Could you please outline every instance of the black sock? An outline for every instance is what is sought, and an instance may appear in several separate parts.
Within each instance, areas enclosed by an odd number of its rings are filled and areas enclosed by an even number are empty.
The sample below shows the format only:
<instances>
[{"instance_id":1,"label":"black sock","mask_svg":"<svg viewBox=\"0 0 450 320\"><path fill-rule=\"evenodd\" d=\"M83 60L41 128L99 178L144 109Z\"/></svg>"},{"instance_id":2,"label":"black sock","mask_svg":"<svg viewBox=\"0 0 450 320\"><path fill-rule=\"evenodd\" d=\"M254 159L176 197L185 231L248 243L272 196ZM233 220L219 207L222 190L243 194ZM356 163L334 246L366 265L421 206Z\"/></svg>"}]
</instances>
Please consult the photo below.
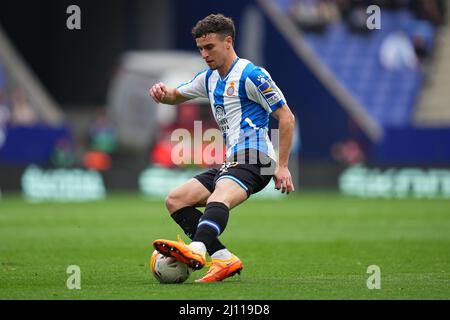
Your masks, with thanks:
<instances>
[{"instance_id":1,"label":"black sock","mask_svg":"<svg viewBox=\"0 0 450 320\"><path fill-rule=\"evenodd\" d=\"M218 239L217 238L224 230L227 224L229 215L229 208L224 204L220 202L212 202L207 205L205 211L199 222L193 241L200 241L204 243L207 248Z\"/></svg>"},{"instance_id":2,"label":"black sock","mask_svg":"<svg viewBox=\"0 0 450 320\"><path fill-rule=\"evenodd\" d=\"M186 235L192 240L196 232L199 221L202 216L202 212L197 209L193 207L185 207L174 212L171 216L175 221L183 230ZM216 238L216 240L211 243L207 246L207 250L210 256L219 250L227 248Z\"/></svg>"}]
</instances>

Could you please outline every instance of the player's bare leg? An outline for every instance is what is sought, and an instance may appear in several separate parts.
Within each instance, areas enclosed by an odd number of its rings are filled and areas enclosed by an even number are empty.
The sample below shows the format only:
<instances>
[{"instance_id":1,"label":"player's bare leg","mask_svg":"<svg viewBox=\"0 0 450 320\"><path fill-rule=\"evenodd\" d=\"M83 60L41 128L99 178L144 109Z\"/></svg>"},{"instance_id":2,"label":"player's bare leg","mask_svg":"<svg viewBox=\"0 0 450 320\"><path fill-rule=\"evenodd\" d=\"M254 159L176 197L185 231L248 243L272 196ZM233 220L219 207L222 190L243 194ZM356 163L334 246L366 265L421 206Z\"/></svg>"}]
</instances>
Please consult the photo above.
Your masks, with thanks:
<instances>
[{"instance_id":1,"label":"player's bare leg","mask_svg":"<svg viewBox=\"0 0 450 320\"><path fill-rule=\"evenodd\" d=\"M216 183L215 190L207 200L207 204L213 202L220 202L226 205L230 209L234 208L243 202L248 198L247 192L236 182L230 179L222 179Z\"/></svg>"},{"instance_id":2,"label":"player's bare leg","mask_svg":"<svg viewBox=\"0 0 450 320\"><path fill-rule=\"evenodd\" d=\"M196 179L192 178L185 183L179 186L172 190L166 198L165 204L168 210L171 215L180 209L187 207L205 207L207 200L210 196L211 192L207 189Z\"/></svg>"}]
</instances>

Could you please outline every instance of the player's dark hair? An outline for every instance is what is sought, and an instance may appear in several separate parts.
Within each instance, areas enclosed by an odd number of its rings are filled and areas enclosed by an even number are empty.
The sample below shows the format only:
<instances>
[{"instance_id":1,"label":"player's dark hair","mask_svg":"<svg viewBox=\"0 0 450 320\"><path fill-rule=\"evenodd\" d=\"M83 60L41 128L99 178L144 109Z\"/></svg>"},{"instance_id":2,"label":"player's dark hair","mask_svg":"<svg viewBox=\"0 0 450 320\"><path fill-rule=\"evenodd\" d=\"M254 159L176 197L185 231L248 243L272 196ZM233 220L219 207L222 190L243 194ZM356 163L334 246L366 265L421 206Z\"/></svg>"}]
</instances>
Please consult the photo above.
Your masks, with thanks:
<instances>
[{"instance_id":1,"label":"player's dark hair","mask_svg":"<svg viewBox=\"0 0 450 320\"><path fill-rule=\"evenodd\" d=\"M194 39L196 39L211 33L221 34L224 37L231 36L234 44L235 36L235 27L232 18L226 17L221 14L211 14L199 21L197 23L192 30L192 35Z\"/></svg>"}]
</instances>

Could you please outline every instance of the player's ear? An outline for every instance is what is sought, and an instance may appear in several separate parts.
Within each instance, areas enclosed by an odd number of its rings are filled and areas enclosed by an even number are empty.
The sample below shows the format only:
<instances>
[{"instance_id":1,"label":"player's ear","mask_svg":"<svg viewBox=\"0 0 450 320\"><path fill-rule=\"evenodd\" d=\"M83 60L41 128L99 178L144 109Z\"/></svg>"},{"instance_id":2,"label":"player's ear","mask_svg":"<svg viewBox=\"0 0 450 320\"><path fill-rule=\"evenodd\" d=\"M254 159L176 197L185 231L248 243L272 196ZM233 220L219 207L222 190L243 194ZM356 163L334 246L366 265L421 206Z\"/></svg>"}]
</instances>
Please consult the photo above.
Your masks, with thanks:
<instances>
[{"instance_id":1,"label":"player's ear","mask_svg":"<svg viewBox=\"0 0 450 320\"><path fill-rule=\"evenodd\" d=\"M225 39L227 49L230 49L233 45L233 38L230 36L226 36Z\"/></svg>"}]
</instances>

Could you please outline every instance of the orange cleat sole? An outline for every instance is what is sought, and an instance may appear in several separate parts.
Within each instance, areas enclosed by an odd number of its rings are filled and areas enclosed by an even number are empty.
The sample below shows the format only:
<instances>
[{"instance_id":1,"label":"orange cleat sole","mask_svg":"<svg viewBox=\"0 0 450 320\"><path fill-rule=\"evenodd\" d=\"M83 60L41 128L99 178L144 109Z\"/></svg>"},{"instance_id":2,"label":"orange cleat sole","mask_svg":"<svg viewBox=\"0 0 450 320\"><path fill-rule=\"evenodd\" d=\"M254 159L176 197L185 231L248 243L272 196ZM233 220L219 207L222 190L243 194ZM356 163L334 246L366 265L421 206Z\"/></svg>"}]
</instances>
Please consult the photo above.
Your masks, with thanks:
<instances>
[{"instance_id":1,"label":"orange cleat sole","mask_svg":"<svg viewBox=\"0 0 450 320\"><path fill-rule=\"evenodd\" d=\"M181 262L187 264L191 269L198 270L204 267L205 263L205 259L201 255L194 252L186 245L179 242L168 240L158 239L153 242L154 248L163 255L168 257L172 257Z\"/></svg>"}]
</instances>

